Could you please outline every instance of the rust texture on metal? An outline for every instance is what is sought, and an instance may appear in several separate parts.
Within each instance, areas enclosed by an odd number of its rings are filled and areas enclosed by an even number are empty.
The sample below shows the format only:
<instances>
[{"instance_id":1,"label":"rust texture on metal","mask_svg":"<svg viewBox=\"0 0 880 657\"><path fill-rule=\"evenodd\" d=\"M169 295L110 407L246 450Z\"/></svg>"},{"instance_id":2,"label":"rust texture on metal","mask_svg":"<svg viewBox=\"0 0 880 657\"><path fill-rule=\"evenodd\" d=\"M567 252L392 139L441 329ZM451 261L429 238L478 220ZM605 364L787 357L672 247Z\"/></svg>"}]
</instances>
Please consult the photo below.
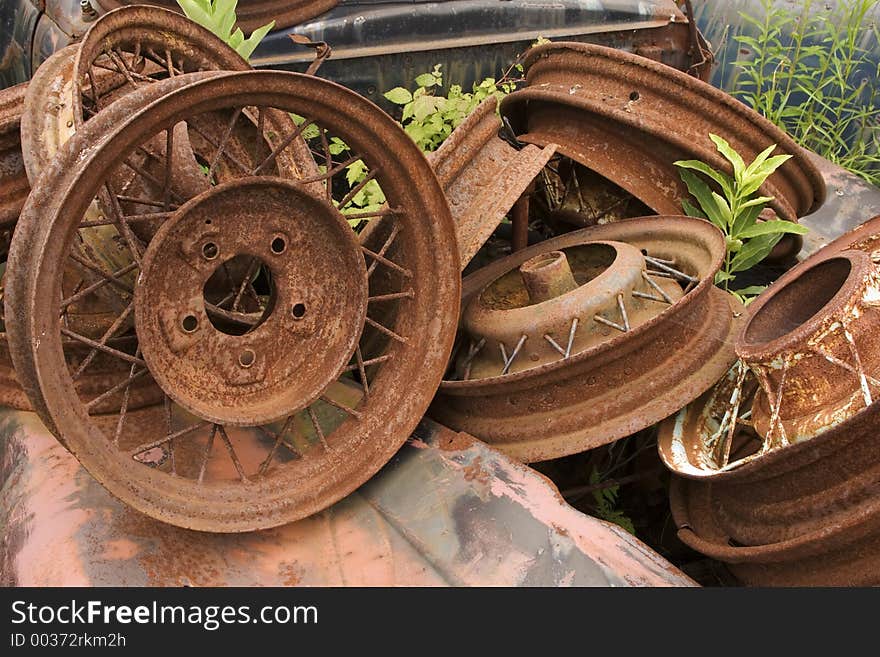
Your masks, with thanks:
<instances>
[{"instance_id":1,"label":"rust texture on metal","mask_svg":"<svg viewBox=\"0 0 880 657\"><path fill-rule=\"evenodd\" d=\"M745 583L764 585L877 585L880 560L880 447L877 440L880 405L876 401L880 363L875 338L880 290L875 220L842 237L782 277L753 303L735 346L740 360L734 370L712 391L660 427L659 446L663 460L677 475L670 496L680 538L696 550L727 563L731 571Z\"/></svg>"},{"instance_id":2,"label":"rust texture on metal","mask_svg":"<svg viewBox=\"0 0 880 657\"><path fill-rule=\"evenodd\" d=\"M24 107L24 99L28 83L23 83L0 91L0 230L13 226L17 220L30 188L24 167L20 134L20 124Z\"/></svg>"},{"instance_id":3,"label":"rust texture on metal","mask_svg":"<svg viewBox=\"0 0 880 657\"><path fill-rule=\"evenodd\" d=\"M610 48L582 43L551 43L530 49L523 62L527 69L527 86L504 99L501 108L523 141L540 145L558 143L557 151L610 179L660 214L680 214L682 197L688 194L672 162L682 159L698 159L718 169L730 172L730 165L717 151L709 138L710 132L722 136L748 161L771 144L778 144L777 153L793 155L762 187L762 193L775 198L772 205L779 216L792 221L819 208L825 196L824 180L803 149L777 127L732 97L685 73L646 58Z\"/></svg>"},{"instance_id":4,"label":"rust texture on metal","mask_svg":"<svg viewBox=\"0 0 880 657\"><path fill-rule=\"evenodd\" d=\"M732 339L740 304L712 284L725 252L722 234L705 221L683 217L651 217L633 219L577 231L537 244L476 272L464 280L462 329L457 358L431 409L432 418L476 436L518 459L530 462L576 453L622 438L661 420L704 392L734 361Z\"/></svg>"},{"instance_id":5,"label":"rust texture on metal","mask_svg":"<svg viewBox=\"0 0 880 657\"><path fill-rule=\"evenodd\" d=\"M26 97L22 133L28 179L34 181L63 143L87 120L127 93L162 78L191 72L219 70L238 71L251 69L249 65L230 47L208 30L174 12L159 8L137 5L108 12L91 26L80 42L57 51L37 69Z\"/></svg>"},{"instance_id":6,"label":"rust texture on metal","mask_svg":"<svg viewBox=\"0 0 880 657\"><path fill-rule=\"evenodd\" d=\"M547 145L541 149L530 144L519 150L497 135L503 124L496 114L497 100L493 97L482 102L468 118L459 125L435 153L428 156L447 197L455 220L462 267L465 267L555 153L555 145Z\"/></svg>"},{"instance_id":7,"label":"rust texture on metal","mask_svg":"<svg viewBox=\"0 0 880 657\"><path fill-rule=\"evenodd\" d=\"M750 306L746 325L737 342L738 361L713 389L661 425L658 445L662 461L677 475L701 479L726 479L759 470L779 458L788 458L794 448L809 450L816 437L830 431L839 433L853 417L870 409L877 394L880 361L873 336L879 321L880 275L878 268L880 218L873 218L858 229L845 234L782 276Z\"/></svg>"},{"instance_id":8,"label":"rust texture on metal","mask_svg":"<svg viewBox=\"0 0 880 657\"><path fill-rule=\"evenodd\" d=\"M112 494L155 519L189 528L217 532L238 532L276 526L323 510L367 481L396 452L423 415L441 379L453 345L460 292L460 270L452 215L436 177L418 148L392 119L362 97L330 82L292 72L184 73L130 91L85 122L53 158L27 202L10 250L5 306L13 362L39 416L82 464ZM164 394L160 421L141 426L129 420L135 381L155 379ZM127 368L110 387L93 397L77 389L74 382L95 365L99 354ZM116 232L113 242L129 263L118 267L80 248L84 235L97 228ZM200 155L207 184L180 185L174 174L181 139L189 156ZM379 185L388 203L378 211L352 211L353 197L371 179ZM379 246L358 241L348 225L382 217ZM67 308L89 302L103 310L98 322L71 322ZM364 163L367 179L353 188L333 184L355 160ZM299 167L297 156L308 128L315 130L307 145L323 166ZM70 273L86 268L93 277L68 286ZM303 385L281 386L277 380L295 370ZM96 405L113 399L118 412L99 416ZM328 147L336 137L350 148L334 158ZM87 347L87 357L79 361L65 340ZM302 125L274 117L304 116ZM115 306L99 295L113 289Z\"/></svg>"},{"instance_id":9,"label":"rust texture on metal","mask_svg":"<svg viewBox=\"0 0 880 657\"><path fill-rule=\"evenodd\" d=\"M143 515L111 496L55 441L34 414L0 409L0 476L6 484L0 493L0 586L390 586L395 585L456 586L694 586L694 582L651 549L621 528L585 515L568 506L544 477L466 435L457 433L428 421L422 422L404 448L376 477L340 502L313 517L268 530L229 535L199 533L171 526ZM139 416L142 423L161 422L161 414L150 408Z\"/></svg>"},{"instance_id":10,"label":"rust texture on metal","mask_svg":"<svg viewBox=\"0 0 880 657\"><path fill-rule=\"evenodd\" d=\"M248 33L274 20L274 30L293 26L325 13L339 4L339 0L239 0L236 10L237 20L236 25ZM133 2L126 0L95 0L99 7L106 11L132 5L153 5L180 12L180 8L175 0L155 0L143 2L139 0Z\"/></svg>"}]
</instances>

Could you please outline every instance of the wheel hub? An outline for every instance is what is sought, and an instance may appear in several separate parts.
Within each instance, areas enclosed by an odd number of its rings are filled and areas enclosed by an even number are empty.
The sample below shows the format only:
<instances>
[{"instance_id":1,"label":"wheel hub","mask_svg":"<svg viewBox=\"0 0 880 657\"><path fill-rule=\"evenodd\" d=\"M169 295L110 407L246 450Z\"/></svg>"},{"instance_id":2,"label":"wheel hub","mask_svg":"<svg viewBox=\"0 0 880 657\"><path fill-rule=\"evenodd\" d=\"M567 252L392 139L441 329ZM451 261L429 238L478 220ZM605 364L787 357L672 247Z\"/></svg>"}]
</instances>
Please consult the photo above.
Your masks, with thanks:
<instances>
[{"instance_id":1,"label":"wheel hub","mask_svg":"<svg viewBox=\"0 0 880 657\"><path fill-rule=\"evenodd\" d=\"M353 354L364 323L367 301L366 270L355 235L338 212L291 181L261 178L239 180L213 188L181 207L160 229L146 251L135 299L136 326L144 359L165 393L190 412L215 422L244 425L276 421L308 406L336 379Z\"/></svg>"}]
</instances>

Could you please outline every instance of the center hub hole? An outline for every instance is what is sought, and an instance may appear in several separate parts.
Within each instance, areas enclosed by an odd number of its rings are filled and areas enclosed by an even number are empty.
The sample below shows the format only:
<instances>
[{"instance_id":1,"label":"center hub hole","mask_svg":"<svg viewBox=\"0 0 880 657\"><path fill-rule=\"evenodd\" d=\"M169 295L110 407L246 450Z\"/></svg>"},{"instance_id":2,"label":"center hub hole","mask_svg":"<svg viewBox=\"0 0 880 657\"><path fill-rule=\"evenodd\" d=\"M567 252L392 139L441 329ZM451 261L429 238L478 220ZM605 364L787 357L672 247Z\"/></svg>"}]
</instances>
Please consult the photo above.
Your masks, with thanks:
<instances>
[{"instance_id":1,"label":"center hub hole","mask_svg":"<svg viewBox=\"0 0 880 657\"><path fill-rule=\"evenodd\" d=\"M203 289L204 302L208 318L212 326L219 331L228 335L244 335L255 330L267 320L273 310L276 298L276 291L270 269L267 264L258 257L244 254L239 254L221 263L206 282Z\"/></svg>"}]
</instances>

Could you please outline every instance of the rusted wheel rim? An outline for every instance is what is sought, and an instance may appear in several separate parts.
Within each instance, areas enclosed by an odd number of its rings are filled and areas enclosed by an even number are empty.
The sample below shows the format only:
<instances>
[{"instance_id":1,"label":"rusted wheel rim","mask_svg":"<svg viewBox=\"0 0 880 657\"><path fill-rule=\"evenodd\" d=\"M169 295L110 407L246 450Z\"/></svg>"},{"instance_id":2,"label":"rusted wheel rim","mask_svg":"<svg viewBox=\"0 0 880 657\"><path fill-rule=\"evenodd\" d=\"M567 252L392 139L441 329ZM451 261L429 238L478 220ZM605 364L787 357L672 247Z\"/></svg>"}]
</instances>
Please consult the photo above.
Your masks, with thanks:
<instances>
[{"instance_id":1,"label":"rusted wheel rim","mask_svg":"<svg viewBox=\"0 0 880 657\"><path fill-rule=\"evenodd\" d=\"M432 416L454 428L469 432L523 461L538 461L578 452L625 437L660 420L703 392L734 360L732 341L739 304L712 284L712 278L724 255L723 238L708 222L684 217L633 219L570 233L526 249L473 274L464 281L464 302L473 304L491 283L537 255L566 250L590 242L618 242L647 252L655 264L650 269L669 275L663 266L685 274L689 279L681 284L677 299L664 300L653 286L637 290L665 308L652 318L626 331L624 314L604 317L609 334L576 354L569 348L568 331L551 335L558 348L541 335L535 348L545 342L556 352L555 360L545 362L526 347L531 339L505 345L504 367L484 379L445 380L431 409ZM484 343L462 340L455 377L469 376L467 366L494 337L490 336ZM525 362L520 371L511 371L510 359L514 353ZM578 327L590 323L591 317L579 318Z\"/></svg>"},{"instance_id":2,"label":"rusted wheel rim","mask_svg":"<svg viewBox=\"0 0 880 657\"><path fill-rule=\"evenodd\" d=\"M794 157L768 180L766 190L776 197L775 208L782 217L793 220L817 209L824 200L825 188L822 176L800 147L780 129L732 97L688 75L654 61L614 49L583 43L552 43L531 49L523 62L527 69L527 88L508 96L502 103L502 111L511 118L519 132L533 134L535 139L523 138L541 145L546 141L569 145L559 150L590 167L610 156L609 165L599 172L640 198L646 195L654 205L674 202L651 181L659 177L674 186L670 189L684 191L672 162L678 159L694 157L728 173L730 166L717 152L707 135L714 133L725 137L747 161L772 143L778 144L779 150ZM586 143L581 150L570 132L579 130L562 112L572 113L574 124L582 123L594 138L592 148ZM603 151L595 147L609 130L614 139L614 148ZM645 166L655 165L649 178L644 178ZM637 144L627 137L637 131L641 139ZM649 148L644 146L645 137L651 140Z\"/></svg>"},{"instance_id":3,"label":"rusted wheel rim","mask_svg":"<svg viewBox=\"0 0 880 657\"><path fill-rule=\"evenodd\" d=\"M878 318L872 302L878 287L877 246L875 219L837 240L785 274L749 308L749 321L738 338L737 349L741 359L711 390L661 425L658 440L659 455L669 469L683 477L720 481L759 480L777 476L839 449L848 449L849 440L840 441L854 421L874 412L874 399L878 394L876 357L871 332ZM782 394L778 406L767 402L779 392L781 382L784 389L811 391L807 397ZM771 364L787 364L780 370ZM821 287L827 281L827 294ZM729 421L738 418L734 427Z\"/></svg>"},{"instance_id":4,"label":"rusted wheel rim","mask_svg":"<svg viewBox=\"0 0 880 657\"><path fill-rule=\"evenodd\" d=\"M274 30L296 25L324 13L339 4L339 0L240 0L236 12L238 19L237 26L241 27L243 31L249 32L271 21L275 21ZM134 4L125 0L97 0L97 4L106 11L124 6ZM180 12L179 6L172 0L155 0L146 3L138 2L136 3L160 6Z\"/></svg>"},{"instance_id":5,"label":"rusted wheel rim","mask_svg":"<svg viewBox=\"0 0 880 657\"><path fill-rule=\"evenodd\" d=\"M358 487L389 459L417 424L441 378L454 337L460 281L453 223L441 190L423 155L393 121L364 99L333 83L292 73L250 72L195 75L205 78L170 93L133 115L124 115L126 99L136 104L135 92L84 125L59 154L42 180L46 184L30 204L10 256L14 272L5 301L17 320L8 326L15 363L39 413L92 475L117 496L153 517L182 526L211 531L243 531L279 525L319 511ZM85 212L122 157L169 127L206 113L225 113L230 120L242 106L241 115L259 115L259 108L272 108L306 117L299 134L314 125L319 134L312 143L317 153L336 135L350 147L344 160L361 159L388 199L385 209L346 215L355 223L380 215L388 235L377 252L361 245L358 252L369 284L368 311L360 345L370 343L371 353L357 347L341 378L323 390L320 401L277 423L252 427L217 425L166 403L168 427L156 428L156 435L130 437L116 429L104 431L89 416L87 403L74 392L61 340L62 327L55 299L62 298L59 276ZM348 208L358 189L342 194L332 184L345 170L325 147L327 172L296 193L313 194L318 184L322 201ZM256 152L251 176L242 176L241 185L278 177L261 175L261 165L285 149L276 146L274 153ZM118 356L129 364L128 380L148 371L139 347ZM38 198L57 198L48 218ZM292 143L295 133L274 136L274 144ZM382 295L375 295L372 277L381 280ZM186 84L182 76L155 85ZM94 144L83 159L84 144ZM130 233L122 241L137 244ZM115 427L125 423L123 410ZM142 256L146 267L152 254Z\"/></svg>"},{"instance_id":6,"label":"rusted wheel rim","mask_svg":"<svg viewBox=\"0 0 880 657\"><path fill-rule=\"evenodd\" d=\"M29 185L24 168L20 132L20 125L24 108L24 97L29 83L23 83L0 91L0 230L14 226L29 191Z\"/></svg>"},{"instance_id":7,"label":"rusted wheel rim","mask_svg":"<svg viewBox=\"0 0 880 657\"><path fill-rule=\"evenodd\" d=\"M231 48L208 30L172 11L156 7L130 6L111 11L94 23L80 42L57 51L35 72L31 90L27 97L22 132L28 178L34 181L60 147L83 123L117 99L135 89L172 75L201 71L223 70L232 71L250 70L250 66Z\"/></svg>"}]
</instances>

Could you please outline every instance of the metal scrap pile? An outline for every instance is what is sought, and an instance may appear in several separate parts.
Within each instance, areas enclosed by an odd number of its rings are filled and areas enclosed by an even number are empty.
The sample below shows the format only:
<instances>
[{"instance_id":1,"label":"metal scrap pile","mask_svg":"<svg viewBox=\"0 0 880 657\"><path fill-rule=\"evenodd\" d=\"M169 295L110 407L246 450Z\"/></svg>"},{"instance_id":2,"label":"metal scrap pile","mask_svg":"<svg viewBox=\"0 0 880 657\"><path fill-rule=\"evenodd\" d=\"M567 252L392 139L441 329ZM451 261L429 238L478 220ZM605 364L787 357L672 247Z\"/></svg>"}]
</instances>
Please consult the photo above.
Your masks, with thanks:
<instances>
[{"instance_id":1,"label":"metal scrap pile","mask_svg":"<svg viewBox=\"0 0 880 657\"><path fill-rule=\"evenodd\" d=\"M607 444L662 421L659 453L675 474L671 503L683 542L726 563L746 583L875 583L880 546L875 497L880 450L874 449L880 354L871 342L880 292L873 222L789 271L747 309L712 283L727 253L723 234L706 221L680 216L685 189L672 162L693 157L725 171L708 135L720 134L748 161L771 144L792 157L763 186L777 216L793 221L821 206L825 190L820 174L792 139L729 96L684 73L635 55L593 45L557 43L535 47L526 55L527 84L502 102L503 124L488 100L427 161L396 123L369 102L344 88L311 75L251 70L227 45L179 15L158 8L126 7L103 15L78 44L57 52L28 85L4 91L0 111L3 145L1 228L15 227L4 281L6 331L3 403L31 407L92 475L116 496L156 519L202 531L233 532L276 526L320 511L360 486L392 457L425 413L526 462L550 460ZM570 190L594 175L613 193L660 215L609 222ZM515 205L514 253L460 276ZM528 215L541 209L562 234L525 247ZM385 200L379 209L359 207L357 195L369 185L378 185ZM366 176L352 187L344 184L346 167L360 161ZM771 255L779 260L801 249L793 238ZM547 180L562 180L554 202Z\"/></svg>"}]
</instances>

